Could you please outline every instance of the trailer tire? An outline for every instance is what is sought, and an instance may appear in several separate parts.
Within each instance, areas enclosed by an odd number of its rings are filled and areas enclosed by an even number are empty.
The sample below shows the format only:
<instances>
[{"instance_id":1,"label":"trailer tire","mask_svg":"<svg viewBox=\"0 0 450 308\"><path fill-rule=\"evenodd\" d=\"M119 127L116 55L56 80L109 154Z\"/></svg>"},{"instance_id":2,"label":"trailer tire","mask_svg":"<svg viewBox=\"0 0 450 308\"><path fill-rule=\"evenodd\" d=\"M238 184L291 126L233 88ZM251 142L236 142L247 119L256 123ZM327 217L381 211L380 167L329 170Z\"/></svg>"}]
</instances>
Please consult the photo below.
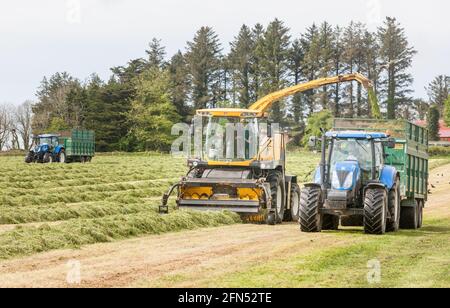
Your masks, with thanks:
<instances>
[{"instance_id":1,"label":"trailer tire","mask_svg":"<svg viewBox=\"0 0 450 308\"><path fill-rule=\"evenodd\" d=\"M424 204L423 200L419 201L418 202L418 223L417 228L420 229L422 228L423 224L423 216Z\"/></svg>"},{"instance_id":2,"label":"trailer tire","mask_svg":"<svg viewBox=\"0 0 450 308\"><path fill-rule=\"evenodd\" d=\"M321 188L317 187L305 187L301 192L299 217L300 228L302 232L311 233L321 232L322 229L323 217L320 210L321 204Z\"/></svg>"},{"instance_id":3,"label":"trailer tire","mask_svg":"<svg viewBox=\"0 0 450 308\"><path fill-rule=\"evenodd\" d=\"M272 203L271 209L275 209L275 212L269 212L267 219L267 225L274 225L278 223L281 223L284 217L285 207L285 195L284 182L282 173L278 171L274 171L268 175L267 180L270 184L271 191Z\"/></svg>"},{"instance_id":4,"label":"trailer tire","mask_svg":"<svg viewBox=\"0 0 450 308\"><path fill-rule=\"evenodd\" d=\"M380 235L385 234L386 230L387 215L386 211L387 205L386 207L387 198L385 190L381 188L368 188L365 195L364 206L364 230L366 234L373 234Z\"/></svg>"},{"instance_id":5,"label":"trailer tire","mask_svg":"<svg viewBox=\"0 0 450 308\"><path fill-rule=\"evenodd\" d=\"M323 217L323 221L322 230L338 230L339 228L339 216L331 215L324 215Z\"/></svg>"},{"instance_id":6,"label":"trailer tire","mask_svg":"<svg viewBox=\"0 0 450 308\"><path fill-rule=\"evenodd\" d=\"M290 209L290 215L291 221L298 222L300 217L299 215L300 211L300 207L301 193L300 187L297 183L293 183L291 188Z\"/></svg>"},{"instance_id":7,"label":"trailer tire","mask_svg":"<svg viewBox=\"0 0 450 308\"><path fill-rule=\"evenodd\" d=\"M400 227L402 229L412 230L416 230L417 229L419 224L418 203L417 201L414 201L414 206L405 206L401 208Z\"/></svg>"},{"instance_id":8,"label":"trailer tire","mask_svg":"<svg viewBox=\"0 0 450 308\"><path fill-rule=\"evenodd\" d=\"M394 185L394 186L389 193L388 204L389 211L391 216L387 223L386 230L388 232L396 232L399 230L400 226L401 199L400 192L400 184L399 179L398 177Z\"/></svg>"}]
</instances>

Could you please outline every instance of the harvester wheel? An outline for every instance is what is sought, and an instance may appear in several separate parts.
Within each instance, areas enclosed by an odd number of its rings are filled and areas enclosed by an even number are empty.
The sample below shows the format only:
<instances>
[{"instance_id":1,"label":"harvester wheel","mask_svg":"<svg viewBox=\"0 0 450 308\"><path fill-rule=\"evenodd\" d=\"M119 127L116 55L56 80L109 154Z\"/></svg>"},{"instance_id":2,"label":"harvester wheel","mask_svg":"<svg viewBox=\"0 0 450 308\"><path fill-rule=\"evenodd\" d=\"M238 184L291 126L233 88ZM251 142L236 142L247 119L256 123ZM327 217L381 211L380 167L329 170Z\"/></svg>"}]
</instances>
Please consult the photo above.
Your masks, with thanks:
<instances>
[{"instance_id":1,"label":"harvester wheel","mask_svg":"<svg viewBox=\"0 0 450 308\"><path fill-rule=\"evenodd\" d=\"M375 234L380 235L385 234L386 230L387 215L386 210L386 206L387 198L385 190L380 188L369 188L366 192L364 204L364 227L365 233L370 234Z\"/></svg>"},{"instance_id":2,"label":"harvester wheel","mask_svg":"<svg viewBox=\"0 0 450 308\"><path fill-rule=\"evenodd\" d=\"M417 201L414 201L414 206L405 206L401 208L400 227L402 229L407 229L414 230L418 228L419 224L419 205Z\"/></svg>"},{"instance_id":3,"label":"harvester wheel","mask_svg":"<svg viewBox=\"0 0 450 308\"><path fill-rule=\"evenodd\" d=\"M323 221L322 230L338 230L339 228L339 216L329 215L324 215L323 217Z\"/></svg>"},{"instance_id":4,"label":"harvester wheel","mask_svg":"<svg viewBox=\"0 0 450 308\"><path fill-rule=\"evenodd\" d=\"M273 171L275 172L271 172L267 178L267 180L270 184L272 201L272 207L270 207L276 211L274 212L269 212L267 219L267 224L274 225L282 222L284 216L285 206L285 195L284 182L282 173L278 171Z\"/></svg>"},{"instance_id":5,"label":"harvester wheel","mask_svg":"<svg viewBox=\"0 0 450 308\"><path fill-rule=\"evenodd\" d=\"M320 208L321 189L318 187L306 187L301 191L300 207L299 216L300 228L302 232L306 232L310 233L317 232L321 232L322 228L323 216L321 213Z\"/></svg>"},{"instance_id":6,"label":"harvester wheel","mask_svg":"<svg viewBox=\"0 0 450 308\"><path fill-rule=\"evenodd\" d=\"M398 177L394 186L389 193L389 196L388 205L391 218L389 219L388 220L386 228L387 233L388 232L396 232L399 230L400 224L401 199L400 192L400 187L399 180Z\"/></svg>"},{"instance_id":7,"label":"harvester wheel","mask_svg":"<svg viewBox=\"0 0 450 308\"><path fill-rule=\"evenodd\" d=\"M290 197L291 202L290 206L291 210L290 212L291 214L291 220L298 223L300 216L299 217L300 212L300 206L301 192L299 184L293 183L291 189L291 199Z\"/></svg>"}]
</instances>

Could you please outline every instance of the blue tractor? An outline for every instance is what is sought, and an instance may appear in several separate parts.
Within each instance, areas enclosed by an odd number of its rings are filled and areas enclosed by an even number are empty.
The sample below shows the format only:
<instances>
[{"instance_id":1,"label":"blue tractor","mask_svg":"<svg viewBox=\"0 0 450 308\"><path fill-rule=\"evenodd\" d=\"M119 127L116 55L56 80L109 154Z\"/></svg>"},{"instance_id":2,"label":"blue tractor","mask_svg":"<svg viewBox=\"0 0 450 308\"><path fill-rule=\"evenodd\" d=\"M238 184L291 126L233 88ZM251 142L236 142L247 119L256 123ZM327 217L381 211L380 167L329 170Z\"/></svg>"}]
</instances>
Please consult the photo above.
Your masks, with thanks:
<instances>
[{"instance_id":1,"label":"blue tractor","mask_svg":"<svg viewBox=\"0 0 450 308\"><path fill-rule=\"evenodd\" d=\"M46 134L33 137L33 143L31 148L28 154L25 159L25 163L52 163L56 162L65 163L66 161L66 155L65 151L64 144L60 144L59 139L60 136L55 134Z\"/></svg>"},{"instance_id":2,"label":"blue tractor","mask_svg":"<svg viewBox=\"0 0 450 308\"><path fill-rule=\"evenodd\" d=\"M394 167L387 164L387 149L392 149L396 147L396 140L385 133L357 131L331 131L323 134L321 142L321 162L315 173L314 182L305 185L301 193L300 210L300 226L302 232L320 232L324 230L337 230L340 222L344 226L363 226L366 234L380 234L397 231L400 227L401 193L400 172ZM314 137L310 140L311 147L320 141Z\"/></svg>"}]
</instances>

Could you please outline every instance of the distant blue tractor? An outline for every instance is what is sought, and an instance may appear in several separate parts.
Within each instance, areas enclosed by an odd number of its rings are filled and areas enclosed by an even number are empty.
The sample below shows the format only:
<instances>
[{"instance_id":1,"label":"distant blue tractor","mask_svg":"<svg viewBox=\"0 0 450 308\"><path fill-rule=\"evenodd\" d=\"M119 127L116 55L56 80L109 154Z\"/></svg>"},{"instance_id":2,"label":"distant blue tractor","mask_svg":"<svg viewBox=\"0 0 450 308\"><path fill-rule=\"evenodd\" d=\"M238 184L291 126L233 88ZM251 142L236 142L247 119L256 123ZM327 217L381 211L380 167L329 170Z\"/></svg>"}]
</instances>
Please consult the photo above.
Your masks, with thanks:
<instances>
[{"instance_id":1,"label":"distant blue tractor","mask_svg":"<svg viewBox=\"0 0 450 308\"><path fill-rule=\"evenodd\" d=\"M338 230L340 220L343 226L364 226L365 233L372 234L383 234L388 231L398 231L400 224L401 197L400 174L395 167L386 164L385 160L388 156L384 149L393 149L396 145L396 140L385 133L349 131L333 131L324 134L321 141L322 155L320 166L316 170L313 183L306 184L301 194L300 211L300 224L302 232L319 232L323 230ZM311 146L317 143L317 139L313 137L310 141Z\"/></svg>"},{"instance_id":2,"label":"distant blue tractor","mask_svg":"<svg viewBox=\"0 0 450 308\"><path fill-rule=\"evenodd\" d=\"M33 138L33 144L28 154L25 159L25 163L52 163L56 162L65 163L66 161L66 155L64 145L59 143L59 135L51 134L47 134L43 135L40 135Z\"/></svg>"}]
</instances>

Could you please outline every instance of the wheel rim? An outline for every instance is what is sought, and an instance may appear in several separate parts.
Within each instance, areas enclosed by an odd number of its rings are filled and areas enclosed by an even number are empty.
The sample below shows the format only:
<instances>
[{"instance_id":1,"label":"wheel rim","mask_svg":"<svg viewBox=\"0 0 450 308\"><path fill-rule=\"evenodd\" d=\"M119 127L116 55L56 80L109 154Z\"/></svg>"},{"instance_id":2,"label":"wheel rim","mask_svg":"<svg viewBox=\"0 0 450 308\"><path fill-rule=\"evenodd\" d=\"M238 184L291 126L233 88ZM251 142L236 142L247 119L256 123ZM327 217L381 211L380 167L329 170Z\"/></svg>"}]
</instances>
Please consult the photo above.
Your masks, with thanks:
<instances>
[{"instance_id":1,"label":"wheel rim","mask_svg":"<svg viewBox=\"0 0 450 308\"><path fill-rule=\"evenodd\" d=\"M65 163L65 155L66 154L62 153L60 155L60 161L61 163Z\"/></svg>"}]
</instances>

